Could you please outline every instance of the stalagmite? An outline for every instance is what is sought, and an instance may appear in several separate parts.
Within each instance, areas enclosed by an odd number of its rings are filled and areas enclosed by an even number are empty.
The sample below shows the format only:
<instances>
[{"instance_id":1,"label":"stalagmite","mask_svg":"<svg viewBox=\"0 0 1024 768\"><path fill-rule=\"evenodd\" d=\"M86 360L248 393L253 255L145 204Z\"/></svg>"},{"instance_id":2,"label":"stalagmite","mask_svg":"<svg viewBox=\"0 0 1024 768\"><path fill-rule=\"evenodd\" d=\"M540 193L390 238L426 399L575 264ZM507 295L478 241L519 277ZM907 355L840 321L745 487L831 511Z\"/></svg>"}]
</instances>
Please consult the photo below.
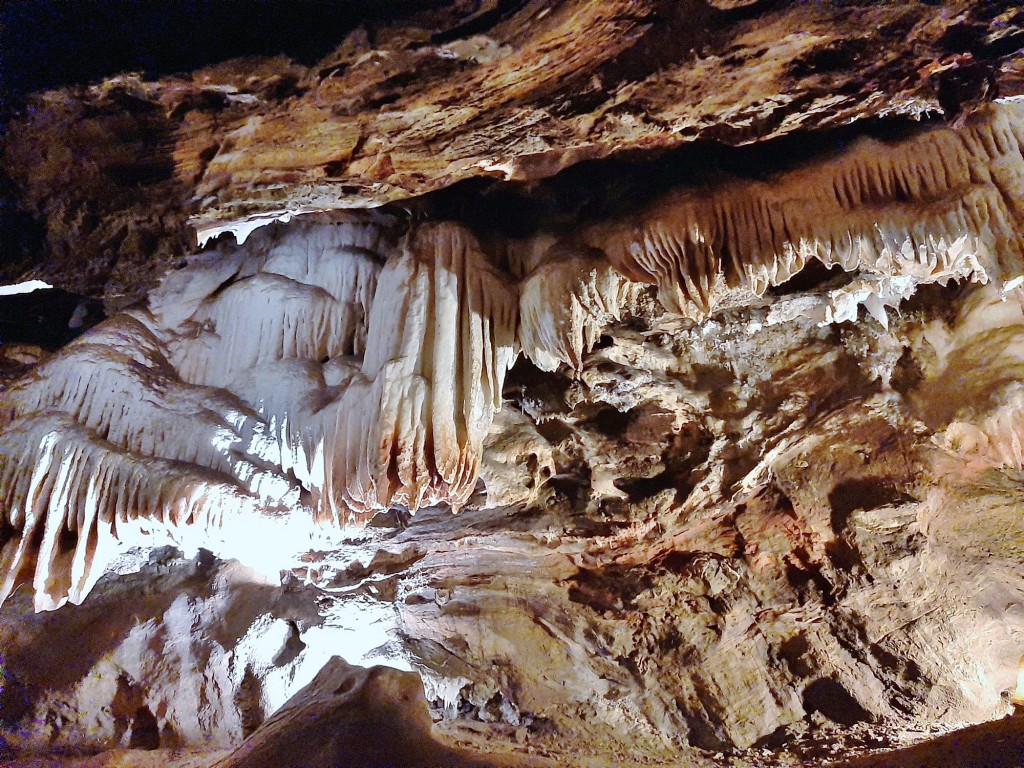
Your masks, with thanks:
<instances>
[{"instance_id":1,"label":"stalagmite","mask_svg":"<svg viewBox=\"0 0 1024 768\"><path fill-rule=\"evenodd\" d=\"M1024 292L1019 287L1006 292L990 286L972 296L952 332L938 322L924 329L921 341L933 350L935 357L912 401L928 423L945 428L936 436L936 442L949 452L973 462L979 469L995 467L1018 470L1024 467L1024 311Z\"/></svg>"},{"instance_id":2,"label":"stalagmite","mask_svg":"<svg viewBox=\"0 0 1024 768\"><path fill-rule=\"evenodd\" d=\"M945 430L940 444L956 454L980 462L983 467L987 466L1020 470L1024 465L1024 395L1017 390L1008 402L977 424L964 421L953 422Z\"/></svg>"}]
</instances>

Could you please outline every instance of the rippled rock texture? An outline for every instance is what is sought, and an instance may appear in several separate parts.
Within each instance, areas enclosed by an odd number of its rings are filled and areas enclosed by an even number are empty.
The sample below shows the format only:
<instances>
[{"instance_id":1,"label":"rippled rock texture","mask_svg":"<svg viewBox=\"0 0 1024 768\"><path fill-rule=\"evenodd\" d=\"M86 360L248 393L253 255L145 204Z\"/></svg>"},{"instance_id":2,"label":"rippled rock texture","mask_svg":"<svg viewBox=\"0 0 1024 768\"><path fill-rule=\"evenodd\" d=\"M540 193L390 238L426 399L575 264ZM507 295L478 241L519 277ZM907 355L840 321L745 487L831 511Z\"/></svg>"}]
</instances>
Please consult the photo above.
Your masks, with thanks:
<instances>
[{"instance_id":1,"label":"rippled rock texture","mask_svg":"<svg viewBox=\"0 0 1024 768\"><path fill-rule=\"evenodd\" d=\"M0 388L0 744L6 756L102 754L94 765L146 764L155 749L165 765L564 764L771 764L820 759L845 733L887 737L996 719L1024 700L1024 525L1020 517L1024 455L1024 106L1012 91L1016 14L967 4L880 6L750 3L627 4L490 4L443 33L423 26L356 31L317 71L278 60L238 63L151 83L126 75L80 91L43 94L6 139L5 166L50 233L47 259L24 276L61 275L67 287L104 297L112 315L55 352L7 343L4 358L18 361ZM120 225L119 252L80 280L54 248L107 237ZM137 179L131 200L107 196L112 156L135 173L160 156L165 175ZM94 225L58 226L91 194L102 202ZM132 135L165 141L133 161ZM184 241L188 215L201 241L229 231L202 249ZM966 35L974 52L942 53ZM55 126L80 131L54 144ZM56 181L93 181L58 193Z\"/></svg>"},{"instance_id":2,"label":"rippled rock texture","mask_svg":"<svg viewBox=\"0 0 1024 768\"><path fill-rule=\"evenodd\" d=\"M68 290L101 298L114 310L139 300L168 265L188 252L190 217L204 239L228 228L245 233L254 223L305 211L369 206L402 201L467 180L482 189L501 179L529 183L600 158L633 158L696 145L706 167L709 145L738 146L876 119L961 118L992 97L1021 93L1022 22L1016 5L999 2L821 3L751 0L559 0L466 0L441 7L435 2L390 24L370 21L352 31L334 51L308 67L283 57L239 59L158 80L131 73L88 87L59 89L34 96L21 116L11 121L2 162L23 207L37 219L46 258L35 271ZM525 206L518 226L529 228L536 212ZM808 145L798 140L786 153L806 153ZM485 216L501 206L483 204ZM22 252L11 238L11 257Z\"/></svg>"}]
</instances>

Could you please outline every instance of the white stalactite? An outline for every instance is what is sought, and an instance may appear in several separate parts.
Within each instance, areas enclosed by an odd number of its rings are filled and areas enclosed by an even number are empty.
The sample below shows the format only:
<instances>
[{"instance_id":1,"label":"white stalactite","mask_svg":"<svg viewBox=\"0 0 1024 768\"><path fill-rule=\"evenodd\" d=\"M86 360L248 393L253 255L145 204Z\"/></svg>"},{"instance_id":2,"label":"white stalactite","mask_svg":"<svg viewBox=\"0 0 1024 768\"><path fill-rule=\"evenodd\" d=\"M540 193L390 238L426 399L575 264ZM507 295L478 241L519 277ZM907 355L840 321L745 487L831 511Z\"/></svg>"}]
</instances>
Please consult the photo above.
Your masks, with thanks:
<instances>
[{"instance_id":1,"label":"white stalactite","mask_svg":"<svg viewBox=\"0 0 1024 768\"><path fill-rule=\"evenodd\" d=\"M220 472L274 508L297 504L297 489L279 469L281 459L263 421L243 403L223 390L188 385L181 382L160 352L158 341L139 316L126 314L117 317L68 346L62 354L38 367L4 393L0 423L51 411L67 414L100 438L127 452L190 464Z\"/></svg>"},{"instance_id":2,"label":"white stalactite","mask_svg":"<svg viewBox=\"0 0 1024 768\"><path fill-rule=\"evenodd\" d=\"M0 602L21 583L30 583L34 589L36 610L52 610L67 601L80 602L101 575L110 558L123 546L197 538L204 541L206 530L223 528L225 516L241 519L261 514L262 502L219 475L192 465L125 452L63 414L46 414L16 421L6 427L0 450L0 541Z\"/></svg>"},{"instance_id":3,"label":"white stalactite","mask_svg":"<svg viewBox=\"0 0 1024 768\"><path fill-rule=\"evenodd\" d=\"M465 502L476 483L483 440L499 407L504 377L513 362L517 304L515 288L487 263L474 238L455 224L423 226L410 237L401 255L388 264L381 276L370 319L370 342L359 374L353 377L338 402L336 423L324 444L327 497L338 505L332 513L343 519L350 511L360 514L399 505L410 509L444 502L456 508Z\"/></svg>"},{"instance_id":4,"label":"white stalactite","mask_svg":"<svg viewBox=\"0 0 1024 768\"><path fill-rule=\"evenodd\" d=\"M593 349L605 327L612 322L621 320L624 310L632 305L645 285L628 280L598 255L593 257L573 256L548 262L542 265L525 278L521 286L519 342L524 353L542 370L553 371L562 363L575 370L581 369L584 355Z\"/></svg>"}]
</instances>

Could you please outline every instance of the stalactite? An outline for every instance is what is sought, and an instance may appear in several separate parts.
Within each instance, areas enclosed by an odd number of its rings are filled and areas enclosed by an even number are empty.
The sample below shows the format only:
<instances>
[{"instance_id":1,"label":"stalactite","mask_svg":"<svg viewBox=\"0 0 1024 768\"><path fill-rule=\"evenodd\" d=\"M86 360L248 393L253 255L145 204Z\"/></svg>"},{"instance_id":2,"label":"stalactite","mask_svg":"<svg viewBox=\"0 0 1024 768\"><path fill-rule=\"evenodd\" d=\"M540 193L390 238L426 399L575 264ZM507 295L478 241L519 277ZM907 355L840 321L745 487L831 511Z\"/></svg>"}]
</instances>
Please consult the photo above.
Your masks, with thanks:
<instances>
[{"instance_id":1,"label":"stalactite","mask_svg":"<svg viewBox=\"0 0 1024 768\"><path fill-rule=\"evenodd\" d=\"M503 380L513 361L517 303L514 287L487 263L474 238L462 228L449 224L422 226L411 235L401 255L388 264L381 276L369 323L371 341L358 376L353 377L337 405L337 421L324 445L327 496L337 504L332 513L344 519L349 510L359 514L396 505L412 508L439 503L461 506L476 485L483 440L500 405Z\"/></svg>"},{"instance_id":2,"label":"stalactite","mask_svg":"<svg viewBox=\"0 0 1024 768\"><path fill-rule=\"evenodd\" d=\"M326 225L307 248L289 237L255 245L252 255L231 261L227 270L200 259L195 279L179 274L162 285L152 314L139 310L112 318L10 387L0 402L0 422L9 451L0 458L4 512L5 596L31 572L38 607L49 608L83 597L114 546L147 533L175 535L224 511L224 505L303 513L298 488L305 488L320 520L344 524L393 506L462 505L476 486L484 438L500 405L504 376L513 361L518 298L514 283L489 264L472 235L454 224L420 226L384 269L367 244L337 248L339 230ZM164 329L173 293L195 309L192 315ZM364 358L352 357L369 338ZM81 531L81 545L68 543Z\"/></svg>"},{"instance_id":3,"label":"stalactite","mask_svg":"<svg viewBox=\"0 0 1024 768\"><path fill-rule=\"evenodd\" d=\"M521 286L519 340L523 353L544 371L554 371L560 363L579 371L585 354L593 348L605 327L611 322L620 320L644 286L627 279L599 255L595 257L571 256L546 262L525 278Z\"/></svg>"},{"instance_id":4,"label":"stalactite","mask_svg":"<svg viewBox=\"0 0 1024 768\"><path fill-rule=\"evenodd\" d=\"M707 317L728 290L741 287L758 294L786 282L814 258L826 266L884 277L911 275L920 283L1013 277L1014 256L1024 248L1021 163L1023 134L1020 125L1024 105L1011 102L992 106L961 129L937 128L903 141L889 142L863 138L834 160L781 174L767 181L745 180L706 189L689 189L672 192L637 214L595 225L581 235L585 245L605 250L611 263L632 280L656 283L662 303L669 309L697 320Z\"/></svg>"},{"instance_id":5,"label":"stalactite","mask_svg":"<svg viewBox=\"0 0 1024 768\"><path fill-rule=\"evenodd\" d=\"M222 528L224 516L260 515L261 502L216 473L178 462L128 453L102 439L64 414L49 414L20 419L7 426L0 450L0 547L0 602L22 582L33 585L36 610L51 610L69 601L79 603L103 572L110 558L121 546L188 537L203 538L206 529Z\"/></svg>"},{"instance_id":6,"label":"stalactite","mask_svg":"<svg viewBox=\"0 0 1024 768\"><path fill-rule=\"evenodd\" d=\"M707 317L731 290L752 296L787 281L812 259L858 273L837 289L778 301L765 318L768 326L800 317L823 324L855 320L861 305L880 322L923 282L1007 280L1021 249L1019 104L996 105L961 129L936 128L899 143L864 140L833 159L762 181L672 192L639 213L560 235L547 231L517 242L490 237L486 250L467 228L454 223L417 223L397 245L398 226L382 214L349 215L262 230L245 243L220 245L167 274L145 308L123 313L102 324L0 393L0 423L6 452L0 464L6 594L30 572L42 608L83 597L104 547L79 550L68 543L81 530L86 542L126 528L178 530L217 515L218 498L273 514L284 510L338 525L365 519L381 509L465 504L477 485L485 439L502 404L502 384L520 349L542 370L579 369L607 326L632 314L653 282L666 309L696 319ZM997 463L1020 465L1019 407L1010 399L1005 413L978 424L961 417L946 435L956 445L980 445ZM188 484L172 484L173 467ZM116 492L111 477L129 484Z\"/></svg>"},{"instance_id":7,"label":"stalactite","mask_svg":"<svg viewBox=\"0 0 1024 768\"><path fill-rule=\"evenodd\" d=\"M5 392L0 423L49 411L65 413L103 439L127 452L191 464L223 473L272 506L291 505L298 500L293 484L276 468L282 463L274 442L269 439L265 423L243 403L223 390L187 385L180 380L159 350L159 342L140 317L127 314L114 318L99 329L69 345L61 355L39 366Z\"/></svg>"}]
</instances>

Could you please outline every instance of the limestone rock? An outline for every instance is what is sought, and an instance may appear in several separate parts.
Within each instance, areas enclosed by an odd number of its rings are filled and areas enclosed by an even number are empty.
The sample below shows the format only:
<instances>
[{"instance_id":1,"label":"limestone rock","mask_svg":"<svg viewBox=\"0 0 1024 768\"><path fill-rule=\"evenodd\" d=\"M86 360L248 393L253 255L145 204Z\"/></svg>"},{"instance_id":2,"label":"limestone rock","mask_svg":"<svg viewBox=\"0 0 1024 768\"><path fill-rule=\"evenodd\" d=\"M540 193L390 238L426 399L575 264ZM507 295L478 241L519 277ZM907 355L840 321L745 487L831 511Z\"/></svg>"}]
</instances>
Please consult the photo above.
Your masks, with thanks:
<instances>
[{"instance_id":1,"label":"limestone rock","mask_svg":"<svg viewBox=\"0 0 1024 768\"><path fill-rule=\"evenodd\" d=\"M93 85L36 95L4 139L4 168L46 235L39 265L22 273L105 299L110 316L58 350L6 344L0 353L0 758L115 765L805 765L1009 715L1024 696L1024 530L1019 515L1024 464L1024 165L1020 10L999 3L593 2L486 2L424 7L397 22L359 28L318 64L253 59L155 79L125 73Z\"/></svg>"},{"instance_id":2,"label":"limestone rock","mask_svg":"<svg viewBox=\"0 0 1024 768\"><path fill-rule=\"evenodd\" d=\"M436 744L431 737L431 721L421 684L416 674L379 666L368 669L354 668L339 657L333 657L307 686L294 695L267 722L226 758L216 763L215 768L263 768L278 767L327 768L387 766L477 766L485 768L485 763Z\"/></svg>"},{"instance_id":3,"label":"limestone rock","mask_svg":"<svg viewBox=\"0 0 1024 768\"><path fill-rule=\"evenodd\" d=\"M584 161L718 142L735 146L876 119L918 118L944 114L950 121L996 95L1020 94L1019 21L1010 5L954 0L898 4L856 3L831 4L644 0L533 0L504 5L490 1L431 9L394 23L355 29L319 62L305 67L286 59L238 60L156 80L128 73L97 84L41 94L4 139L4 169L23 191L23 204L44 221L47 258L35 271L69 290L105 298L109 309L120 309L145 294L166 267L188 251L184 221L190 217L203 240L228 230L243 236L257 226L297 214L400 202L469 179L538 180ZM963 87L969 70L996 80L996 88L981 100ZM73 270L76 254L90 259L90 270Z\"/></svg>"}]
</instances>

